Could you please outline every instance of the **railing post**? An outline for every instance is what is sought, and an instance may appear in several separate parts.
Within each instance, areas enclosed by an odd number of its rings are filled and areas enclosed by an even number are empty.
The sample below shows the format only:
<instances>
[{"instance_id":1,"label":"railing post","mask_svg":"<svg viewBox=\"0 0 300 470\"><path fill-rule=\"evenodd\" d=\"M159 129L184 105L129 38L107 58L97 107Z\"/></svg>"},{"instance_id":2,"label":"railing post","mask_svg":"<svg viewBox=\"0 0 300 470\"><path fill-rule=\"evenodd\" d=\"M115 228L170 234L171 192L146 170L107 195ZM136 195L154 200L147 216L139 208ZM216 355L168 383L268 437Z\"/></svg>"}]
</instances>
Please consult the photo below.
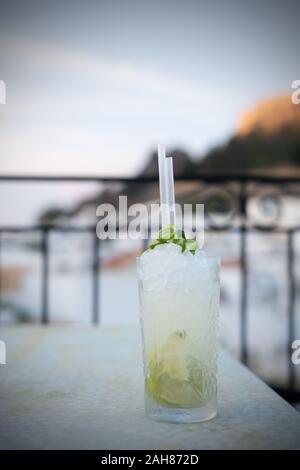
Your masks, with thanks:
<instances>
[{"instance_id":1,"label":"railing post","mask_svg":"<svg viewBox=\"0 0 300 470\"><path fill-rule=\"evenodd\" d=\"M240 306L240 352L241 360L244 364L248 364L248 340L247 336L248 320L247 315L248 291L247 293L248 285L248 274L247 251L247 215L246 208L247 198L246 189L244 185L242 185L240 191L240 213L241 217L240 236L240 253L241 275L241 283Z\"/></svg>"},{"instance_id":2,"label":"railing post","mask_svg":"<svg viewBox=\"0 0 300 470\"><path fill-rule=\"evenodd\" d=\"M292 229L288 231L287 237L287 260L288 288L289 292L288 301L288 345L287 349L288 369L288 383L290 389L294 389L295 385L295 370L294 365L291 359L291 345L295 338L295 301L296 291L295 286L294 263L294 247L293 245L294 233Z\"/></svg>"},{"instance_id":3,"label":"railing post","mask_svg":"<svg viewBox=\"0 0 300 470\"><path fill-rule=\"evenodd\" d=\"M42 265L42 273L41 296L41 324L49 324L49 232L48 227L43 227L41 233L41 243Z\"/></svg>"},{"instance_id":4,"label":"railing post","mask_svg":"<svg viewBox=\"0 0 300 470\"><path fill-rule=\"evenodd\" d=\"M248 326L247 309L248 291L247 293L248 285L248 277L247 254L247 245L246 238L247 234L244 226L241 227L240 252L241 274L241 285L240 308L240 328L241 350L241 359L244 364L248 364L248 351L247 330Z\"/></svg>"},{"instance_id":5,"label":"railing post","mask_svg":"<svg viewBox=\"0 0 300 470\"><path fill-rule=\"evenodd\" d=\"M92 323L98 326L100 317L99 310L100 305L99 304L99 270L100 266L99 253L99 239L97 235L96 230L93 230L93 237L92 270Z\"/></svg>"}]
</instances>

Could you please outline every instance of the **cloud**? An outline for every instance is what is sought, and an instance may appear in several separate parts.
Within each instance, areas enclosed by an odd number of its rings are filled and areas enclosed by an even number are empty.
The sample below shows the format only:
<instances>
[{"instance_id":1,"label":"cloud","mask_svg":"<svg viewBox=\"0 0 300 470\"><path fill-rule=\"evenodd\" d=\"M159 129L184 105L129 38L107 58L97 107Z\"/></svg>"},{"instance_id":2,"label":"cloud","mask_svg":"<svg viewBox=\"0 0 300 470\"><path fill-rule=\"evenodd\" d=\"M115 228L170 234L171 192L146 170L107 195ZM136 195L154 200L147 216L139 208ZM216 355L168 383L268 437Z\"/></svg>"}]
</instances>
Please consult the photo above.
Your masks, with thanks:
<instances>
[{"instance_id":1,"label":"cloud","mask_svg":"<svg viewBox=\"0 0 300 470\"><path fill-rule=\"evenodd\" d=\"M72 77L77 87L79 79L83 84L100 85L121 86L131 90L138 94L142 93L147 96L161 98L165 100L170 99L175 102L180 101L195 108L199 106L209 106L217 100L221 104L227 102L221 89L217 90L213 84L210 88L206 82L205 87L200 83L166 74L165 72L154 66L135 63L124 60L109 59L102 54L92 56L80 50L69 49L45 42L12 36L0 36L0 40L6 53L2 60L19 60L36 68L37 72L49 73L49 78L56 74Z\"/></svg>"},{"instance_id":2,"label":"cloud","mask_svg":"<svg viewBox=\"0 0 300 470\"><path fill-rule=\"evenodd\" d=\"M176 78L165 73L159 68L139 63L109 58L102 54L90 55L81 50L74 50L44 42L11 35L1 36L1 61L14 71L8 84L8 102L0 131L0 146L2 158L0 171L13 172L90 173L94 171L104 174L131 173L140 168L149 150L160 140L173 145L184 145L193 149L203 148L219 134L224 134L224 122L228 127L224 94L182 78Z\"/></svg>"}]
</instances>

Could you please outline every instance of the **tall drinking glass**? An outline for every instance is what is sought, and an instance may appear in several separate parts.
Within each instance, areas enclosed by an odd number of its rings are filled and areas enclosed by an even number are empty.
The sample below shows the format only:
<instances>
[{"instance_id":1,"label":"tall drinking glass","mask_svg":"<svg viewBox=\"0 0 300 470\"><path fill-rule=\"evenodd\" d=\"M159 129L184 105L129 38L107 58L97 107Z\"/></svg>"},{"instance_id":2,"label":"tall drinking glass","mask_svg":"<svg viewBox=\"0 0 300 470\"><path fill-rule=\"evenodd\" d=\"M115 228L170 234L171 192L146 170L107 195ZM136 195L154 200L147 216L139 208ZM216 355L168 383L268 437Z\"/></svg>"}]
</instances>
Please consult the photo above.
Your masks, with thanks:
<instances>
[{"instance_id":1,"label":"tall drinking glass","mask_svg":"<svg viewBox=\"0 0 300 470\"><path fill-rule=\"evenodd\" d=\"M220 262L218 257L199 250L194 254L190 252L182 253L179 246L171 243L159 246L152 250L146 251L137 261L140 307L140 316L143 344L143 353L145 384L145 402L146 414L151 418L165 421L182 422L198 422L211 419L217 414L217 372L219 307L220 285L219 279L220 271Z\"/></svg>"}]
</instances>

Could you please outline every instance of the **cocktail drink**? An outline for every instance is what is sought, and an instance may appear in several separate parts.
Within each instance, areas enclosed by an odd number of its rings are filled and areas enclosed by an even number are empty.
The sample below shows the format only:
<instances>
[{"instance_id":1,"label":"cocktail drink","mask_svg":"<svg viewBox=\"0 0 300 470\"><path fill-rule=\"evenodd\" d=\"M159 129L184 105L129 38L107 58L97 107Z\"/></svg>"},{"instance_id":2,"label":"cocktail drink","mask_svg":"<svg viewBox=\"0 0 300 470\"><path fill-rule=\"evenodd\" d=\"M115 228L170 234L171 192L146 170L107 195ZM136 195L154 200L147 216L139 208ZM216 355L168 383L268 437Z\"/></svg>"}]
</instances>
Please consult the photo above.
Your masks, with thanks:
<instances>
[{"instance_id":1,"label":"cocktail drink","mask_svg":"<svg viewBox=\"0 0 300 470\"><path fill-rule=\"evenodd\" d=\"M195 240L187 239L183 230L176 227L174 183L172 158L166 158L165 146L158 145L158 158L162 227L156 239L137 260L140 306L140 317L142 330L145 385L145 402L147 415L155 419L179 422L192 422L203 421L213 418L217 412L217 385L218 325L220 286L219 278L220 270L220 262L218 256L210 255L199 249Z\"/></svg>"},{"instance_id":2,"label":"cocktail drink","mask_svg":"<svg viewBox=\"0 0 300 470\"><path fill-rule=\"evenodd\" d=\"M188 241L179 242L174 239L162 243L156 242L137 259L140 306L140 316L143 340L143 351L145 382L145 403L147 415L155 419L180 422L194 422L212 419L217 414L217 364L218 346L219 280L220 265L219 258L198 249Z\"/></svg>"}]
</instances>

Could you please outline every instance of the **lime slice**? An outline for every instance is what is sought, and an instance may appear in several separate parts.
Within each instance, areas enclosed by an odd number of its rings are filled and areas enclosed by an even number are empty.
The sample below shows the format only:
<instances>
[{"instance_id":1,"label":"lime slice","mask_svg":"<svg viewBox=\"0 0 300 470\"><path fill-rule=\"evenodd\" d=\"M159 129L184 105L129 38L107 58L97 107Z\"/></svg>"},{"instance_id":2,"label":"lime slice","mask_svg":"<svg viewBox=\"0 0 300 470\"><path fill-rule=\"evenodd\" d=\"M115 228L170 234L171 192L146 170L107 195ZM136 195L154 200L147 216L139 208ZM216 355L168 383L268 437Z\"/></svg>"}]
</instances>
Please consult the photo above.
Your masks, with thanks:
<instances>
[{"instance_id":1,"label":"lime slice","mask_svg":"<svg viewBox=\"0 0 300 470\"><path fill-rule=\"evenodd\" d=\"M191 355L189 341L187 335L184 331L175 331L160 349L149 355L149 360L147 366L148 374L146 382L146 390L149 396L162 405L183 408L193 408L199 406L203 402L205 384L203 372L200 362L196 358Z\"/></svg>"},{"instance_id":2,"label":"lime slice","mask_svg":"<svg viewBox=\"0 0 300 470\"><path fill-rule=\"evenodd\" d=\"M193 387L191 383L185 380L173 379L167 374L163 374L158 377L156 382L154 383L153 392L154 398L159 402L163 404L179 408L193 408L199 406L201 403L201 397L198 393Z\"/></svg>"}]
</instances>

